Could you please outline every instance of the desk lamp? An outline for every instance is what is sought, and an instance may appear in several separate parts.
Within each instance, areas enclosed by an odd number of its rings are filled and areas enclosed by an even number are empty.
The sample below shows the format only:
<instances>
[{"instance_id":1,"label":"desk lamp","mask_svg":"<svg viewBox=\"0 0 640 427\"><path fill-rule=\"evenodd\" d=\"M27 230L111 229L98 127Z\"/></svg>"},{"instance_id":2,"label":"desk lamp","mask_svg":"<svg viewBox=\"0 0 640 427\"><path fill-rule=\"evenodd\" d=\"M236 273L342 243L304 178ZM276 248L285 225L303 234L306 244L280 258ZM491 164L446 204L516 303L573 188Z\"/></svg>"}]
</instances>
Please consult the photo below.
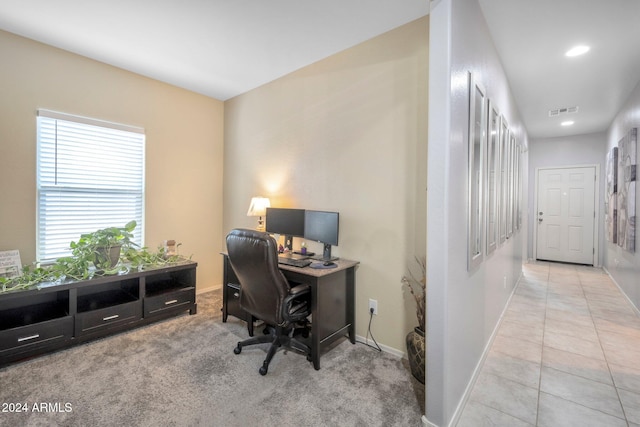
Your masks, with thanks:
<instances>
[{"instance_id":1,"label":"desk lamp","mask_svg":"<svg viewBox=\"0 0 640 427\"><path fill-rule=\"evenodd\" d=\"M255 216L259 217L258 222L257 231L265 231L265 226L263 218L266 214L266 208L270 206L270 200L264 197L256 196L251 199L250 205L246 216Z\"/></svg>"}]
</instances>

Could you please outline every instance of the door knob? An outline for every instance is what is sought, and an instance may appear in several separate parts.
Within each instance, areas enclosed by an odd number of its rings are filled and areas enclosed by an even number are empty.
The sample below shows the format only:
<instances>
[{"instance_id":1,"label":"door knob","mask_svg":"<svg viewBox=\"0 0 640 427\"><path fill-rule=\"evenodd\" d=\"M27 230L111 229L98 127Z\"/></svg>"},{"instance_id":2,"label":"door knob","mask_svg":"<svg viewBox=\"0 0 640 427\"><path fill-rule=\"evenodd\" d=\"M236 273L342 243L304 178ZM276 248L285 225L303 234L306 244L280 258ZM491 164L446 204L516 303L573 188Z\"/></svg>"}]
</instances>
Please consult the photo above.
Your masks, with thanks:
<instances>
[{"instance_id":1,"label":"door knob","mask_svg":"<svg viewBox=\"0 0 640 427\"><path fill-rule=\"evenodd\" d=\"M540 223L544 220L541 218L539 218L538 221Z\"/></svg>"},{"instance_id":2,"label":"door knob","mask_svg":"<svg viewBox=\"0 0 640 427\"><path fill-rule=\"evenodd\" d=\"M539 212L539 215L543 215L543 212Z\"/></svg>"}]
</instances>

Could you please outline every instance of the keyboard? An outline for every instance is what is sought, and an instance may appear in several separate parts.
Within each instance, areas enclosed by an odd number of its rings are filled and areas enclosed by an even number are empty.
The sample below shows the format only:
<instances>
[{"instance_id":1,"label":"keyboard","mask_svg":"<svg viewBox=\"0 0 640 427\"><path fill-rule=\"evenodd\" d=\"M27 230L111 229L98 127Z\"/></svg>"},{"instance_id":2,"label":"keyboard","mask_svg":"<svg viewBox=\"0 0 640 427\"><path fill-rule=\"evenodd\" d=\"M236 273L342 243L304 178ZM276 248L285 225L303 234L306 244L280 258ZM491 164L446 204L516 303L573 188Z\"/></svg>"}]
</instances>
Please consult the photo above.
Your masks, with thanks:
<instances>
[{"instance_id":1,"label":"keyboard","mask_svg":"<svg viewBox=\"0 0 640 427\"><path fill-rule=\"evenodd\" d=\"M288 257L285 257L279 256L278 259L279 264L283 264L302 268L307 266L311 264L313 262L309 259L300 259Z\"/></svg>"}]
</instances>

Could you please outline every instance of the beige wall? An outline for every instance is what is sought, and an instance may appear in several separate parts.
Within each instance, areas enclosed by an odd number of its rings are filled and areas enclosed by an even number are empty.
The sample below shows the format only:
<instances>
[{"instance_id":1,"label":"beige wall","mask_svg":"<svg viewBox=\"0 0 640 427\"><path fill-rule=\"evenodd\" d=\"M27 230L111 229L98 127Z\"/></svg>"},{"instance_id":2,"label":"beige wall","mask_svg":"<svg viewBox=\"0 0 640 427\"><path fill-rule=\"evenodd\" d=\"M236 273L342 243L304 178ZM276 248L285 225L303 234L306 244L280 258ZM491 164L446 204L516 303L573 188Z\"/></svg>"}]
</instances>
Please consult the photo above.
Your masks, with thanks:
<instances>
[{"instance_id":1,"label":"beige wall","mask_svg":"<svg viewBox=\"0 0 640 427\"><path fill-rule=\"evenodd\" d=\"M221 239L222 215L223 103L219 101L127 72L92 60L0 31L0 53L3 60L0 72L0 250L19 249L24 264L34 262L36 238L36 110L42 108L146 128L146 245L153 249L165 239L174 239L182 243L181 252L198 262L198 290L220 285L221 267L217 250Z\"/></svg>"},{"instance_id":2,"label":"beige wall","mask_svg":"<svg viewBox=\"0 0 640 427\"><path fill-rule=\"evenodd\" d=\"M224 207L224 233L235 227L255 227L256 219L245 216L251 198L255 194L270 197L273 206L340 211L339 246L333 249L337 256L361 261L357 274L356 309L357 335L367 335L369 297L378 300L379 314L373 319L372 330L377 342L404 353L404 336L417 324L413 303L401 289L400 279L416 255L425 255L426 241L426 169L428 53L428 18L425 17L225 102ZM311 250L321 250L317 243L310 243Z\"/></svg>"}]
</instances>

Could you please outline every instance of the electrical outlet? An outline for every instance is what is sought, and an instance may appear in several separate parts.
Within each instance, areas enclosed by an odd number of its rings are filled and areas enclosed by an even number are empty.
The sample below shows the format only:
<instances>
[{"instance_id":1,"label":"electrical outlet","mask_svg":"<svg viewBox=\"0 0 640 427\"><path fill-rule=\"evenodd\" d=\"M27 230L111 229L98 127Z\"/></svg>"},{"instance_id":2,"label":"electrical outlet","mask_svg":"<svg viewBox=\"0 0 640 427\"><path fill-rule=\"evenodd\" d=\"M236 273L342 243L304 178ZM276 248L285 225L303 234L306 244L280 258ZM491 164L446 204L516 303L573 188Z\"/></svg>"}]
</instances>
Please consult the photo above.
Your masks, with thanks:
<instances>
[{"instance_id":1,"label":"electrical outlet","mask_svg":"<svg viewBox=\"0 0 640 427\"><path fill-rule=\"evenodd\" d=\"M371 299L369 299L369 311L370 313L373 308L373 314L376 315L378 314L378 304L377 300Z\"/></svg>"}]
</instances>

